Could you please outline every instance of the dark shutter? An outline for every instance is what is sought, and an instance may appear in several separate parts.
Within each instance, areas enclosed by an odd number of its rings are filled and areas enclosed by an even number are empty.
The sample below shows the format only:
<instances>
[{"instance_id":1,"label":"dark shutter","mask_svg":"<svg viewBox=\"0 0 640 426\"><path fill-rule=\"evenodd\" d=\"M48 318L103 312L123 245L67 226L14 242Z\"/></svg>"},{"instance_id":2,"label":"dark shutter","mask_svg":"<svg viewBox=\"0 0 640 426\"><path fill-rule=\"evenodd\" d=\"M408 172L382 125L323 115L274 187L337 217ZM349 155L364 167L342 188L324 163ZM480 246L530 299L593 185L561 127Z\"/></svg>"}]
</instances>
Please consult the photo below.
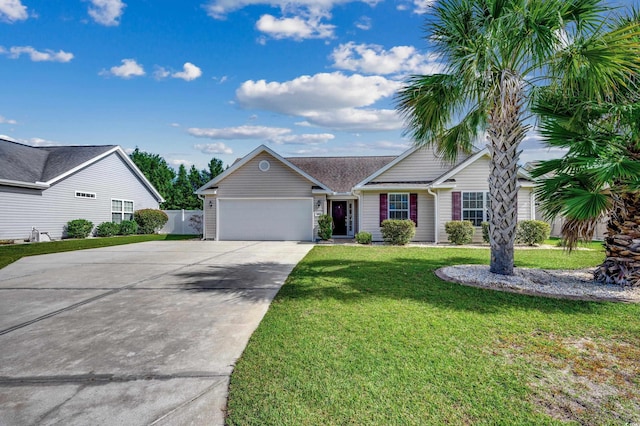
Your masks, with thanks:
<instances>
[{"instance_id":1,"label":"dark shutter","mask_svg":"<svg viewBox=\"0 0 640 426\"><path fill-rule=\"evenodd\" d=\"M461 203L461 192L452 192L452 220L461 220L461 212L462 208Z\"/></svg>"},{"instance_id":2,"label":"dark shutter","mask_svg":"<svg viewBox=\"0 0 640 426\"><path fill-rule=\"evenodd\" d=\"M387 219L388 211L388 198L386 193L381 193L380 196L380 207L379 211L380 221L380 225L381 225L383 221Z\"/></svg>"},{"instance_id":3,"label":"dark shutter","mask_svg":"<svg viewBox=\"0 0 640 426\"><path fill-rule=\"evenodd\" d=\"M414 223L417 228L418 225L417 219L418 217L418 194L414 193L411 193L410 196L409 204L410 218Z\"/></svg>"}]
</instances>

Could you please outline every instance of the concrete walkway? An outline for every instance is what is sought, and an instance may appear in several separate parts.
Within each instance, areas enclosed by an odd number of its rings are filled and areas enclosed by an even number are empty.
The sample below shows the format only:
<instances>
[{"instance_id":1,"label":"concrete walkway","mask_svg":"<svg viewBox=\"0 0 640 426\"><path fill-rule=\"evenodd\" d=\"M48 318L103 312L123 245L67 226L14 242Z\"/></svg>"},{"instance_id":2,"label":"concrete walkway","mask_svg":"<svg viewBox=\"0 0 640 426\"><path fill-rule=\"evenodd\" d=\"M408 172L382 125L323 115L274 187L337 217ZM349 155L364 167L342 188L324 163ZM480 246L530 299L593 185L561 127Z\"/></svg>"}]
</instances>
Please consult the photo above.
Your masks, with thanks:
<instances>
[{"instance_id":1,"label":"concrete walkway","mask_svg":"<svg viewBox=\"0 0 640 426\"><path fill-rule=\"evenodd\" d=\"M311 248L312 244L285 242L244 242L161 241L24 258L0 271L0 425L100 425L111 424L134 425L150 424L165 425L189 424L222 425L230 375L234 365L278 290L292 269Z\"/></svg>"}]
</instances>

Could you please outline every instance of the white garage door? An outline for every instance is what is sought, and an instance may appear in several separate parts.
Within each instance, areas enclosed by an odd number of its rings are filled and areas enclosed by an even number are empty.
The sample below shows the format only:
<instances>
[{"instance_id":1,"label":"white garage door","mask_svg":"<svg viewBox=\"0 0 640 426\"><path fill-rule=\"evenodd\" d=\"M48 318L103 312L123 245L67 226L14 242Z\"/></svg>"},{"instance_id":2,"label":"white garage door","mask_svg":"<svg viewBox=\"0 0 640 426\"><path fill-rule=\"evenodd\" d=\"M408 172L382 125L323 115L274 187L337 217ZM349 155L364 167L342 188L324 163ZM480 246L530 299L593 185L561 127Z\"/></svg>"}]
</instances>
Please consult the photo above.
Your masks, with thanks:
<instances>
[{"instance_id":1,"label":"white garage door","mask_svg":"<svg viewBox=\"0 0 640 426\"><path fill-rule=\"evenodd\" d=\"M311 241L313 237L313 208L312 199L282 199L278 200L270 199L266 200L258 199L218 199L218 240L272 240Z\"/></svg>"}]
</instances>

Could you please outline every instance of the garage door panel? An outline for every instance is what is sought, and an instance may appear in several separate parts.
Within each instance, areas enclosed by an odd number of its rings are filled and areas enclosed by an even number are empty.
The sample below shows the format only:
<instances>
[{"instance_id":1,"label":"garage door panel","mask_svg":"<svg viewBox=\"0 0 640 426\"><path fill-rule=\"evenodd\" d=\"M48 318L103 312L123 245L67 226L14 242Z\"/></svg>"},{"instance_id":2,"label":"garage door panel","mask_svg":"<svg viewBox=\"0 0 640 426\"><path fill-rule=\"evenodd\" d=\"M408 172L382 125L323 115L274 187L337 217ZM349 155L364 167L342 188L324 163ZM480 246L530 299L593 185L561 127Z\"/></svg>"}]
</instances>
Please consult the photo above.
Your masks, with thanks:
<instances>
[{"instance_id":1,"label":"garage door panel","mask_svg":"<svg viewBox=\"0 0 640 426\"><path fill-rule=\"evenodd\" d=\"M218 226L219 232L218 239L223 240L280 240L307 241L312 240L313 216L311 199L283 199L277 200L271 199L267 200L245 199L218 199Z\"/></svg>"}]
</instances>

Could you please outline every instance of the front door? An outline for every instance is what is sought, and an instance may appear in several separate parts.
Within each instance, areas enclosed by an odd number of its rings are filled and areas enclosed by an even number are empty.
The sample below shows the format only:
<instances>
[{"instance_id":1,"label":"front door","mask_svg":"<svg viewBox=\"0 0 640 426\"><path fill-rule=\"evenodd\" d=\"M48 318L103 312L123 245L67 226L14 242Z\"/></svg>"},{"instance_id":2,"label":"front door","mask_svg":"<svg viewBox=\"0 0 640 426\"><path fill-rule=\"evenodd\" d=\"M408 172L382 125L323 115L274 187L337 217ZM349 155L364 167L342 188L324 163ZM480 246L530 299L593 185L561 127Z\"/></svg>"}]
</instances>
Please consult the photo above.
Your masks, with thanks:
<instances>
[{"instance_id":1,"label":"front door","mask_svg":"<svg viewBox=\"0 0 640 426\"><path fill-rule=\"evenodd\" d=\"M333 235L342 236L347 235L347 201L332 201L332 215L334 226Z\"/></svg>"}]
</instances>

